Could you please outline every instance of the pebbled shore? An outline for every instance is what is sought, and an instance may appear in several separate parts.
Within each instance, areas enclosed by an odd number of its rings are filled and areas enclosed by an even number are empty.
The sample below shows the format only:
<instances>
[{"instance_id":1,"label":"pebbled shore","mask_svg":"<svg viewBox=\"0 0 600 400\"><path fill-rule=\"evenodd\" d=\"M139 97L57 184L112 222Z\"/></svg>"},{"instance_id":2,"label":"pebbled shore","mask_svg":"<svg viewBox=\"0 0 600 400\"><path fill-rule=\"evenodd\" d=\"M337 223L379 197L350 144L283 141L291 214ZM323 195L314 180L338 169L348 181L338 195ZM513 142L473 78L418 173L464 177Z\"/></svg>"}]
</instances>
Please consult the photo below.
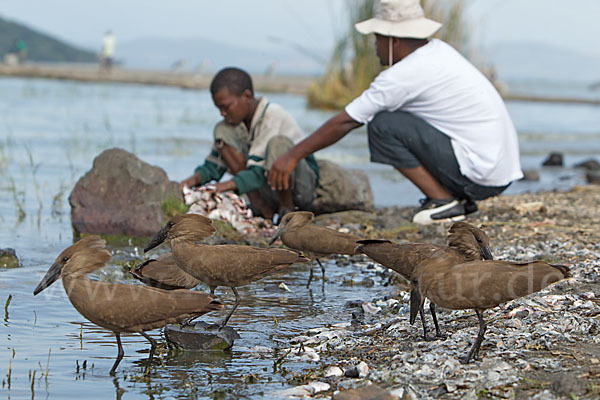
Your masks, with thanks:
<instances>
[{"instance_id":1,"label":"pebbled shore","mask_svg":"<svg viewBox=\"0 0 600 400\"><path fill-rule=\"evenodd\" d=\"M357 289L357 300L349 303L340 313L347 321L333 326L316 327L289 341L290 354L314 360L314 367L295 375L291 380L297 387L280 394L291 398L302 394L343 399L344 391L371 384L384 388L392 398L423 398L471 399L480 398L591 399L600 397L600 210L600 186L589 185L564 192L547 192L495 197L479 203L479 212L467 220L483 228L490 237L494 258L523 261L541 259L570 266L573 277L541 291L487 311L484 316L489 327L480 352L481 360L467 365L460 364L456 358L468 350L477 333L478 327L475 312L442 310L438 314L442 330L449 336L444 340L423 342L420 324L408 324L407 287L394 273L374 265L365 269L376 285L395 281L395 294L388 298L361 298ZM409 223L411 209L394 207L377 210L376 214L344 213L322 216L319 222L370 237L384 237L398 241L426 241L443 244L448 226L417 227Z\"/></svg>"}]
</instances>

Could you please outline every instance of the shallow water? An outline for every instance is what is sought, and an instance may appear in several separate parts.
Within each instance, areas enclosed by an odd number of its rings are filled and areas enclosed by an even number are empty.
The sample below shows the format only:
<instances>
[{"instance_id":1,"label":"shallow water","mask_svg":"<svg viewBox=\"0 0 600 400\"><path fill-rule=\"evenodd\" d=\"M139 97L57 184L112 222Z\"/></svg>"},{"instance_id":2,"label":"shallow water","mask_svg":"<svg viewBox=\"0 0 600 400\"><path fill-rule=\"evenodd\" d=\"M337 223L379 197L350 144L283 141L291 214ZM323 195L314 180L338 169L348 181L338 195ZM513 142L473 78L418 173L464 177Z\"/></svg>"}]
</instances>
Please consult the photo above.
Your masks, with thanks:
<instances>
[{"instance_id":1,"label":"shallow water","mask_svg":"<svg viewBox=\"0 0 600 400\"><path fill-rule=\"evenodd\" d=\"M215 354L173 354L163 357L164 364L155 366L149 381L136 381L149 347L140 335L124 337L125 356L115 378L107 376L117 351L113 335L87 322L71 306L59 282L34 298L32 291L58 253L72 242L68 196L74 184L91 166L93 158L106 148L121 147L135 153L146 162L163 167L174 181L188 176L209 150L212 126L220 119L207 93L169 88L15 79L0 79L0 110L3 116L0 132L0 246L15 248L24 267L12 270L0 270L0 302L13 295L3 319L0 334L0 378L3 382L0 392L9 397L75 398L85 391L93 397L118 397L124 393L124 398L214 397L221 393L227 398L274 396L273 392L284 387L292 374L318 363L286 362L287 374L274 370L275 355L256 356L250 349L256 346L275 348L285 346L286 340L310 328L324 324L348 321L350 311L343 306L349 300L368 300L390 292L374 274L355 264L338 266L331 259L327 265L328 282L323 293L317 280L309 291L304 287L308 274L306 266L299 266L241 289L243 302L229 324L242 334L231 353ZM550 151L564 152L567 168L542 168L540 182L516 182L506 193L551 189L565 189L583 181L583 172L569 168L579 161L598 156L600 152L600 114L595 106L513 102L507 105L520 134L523 167L537 169ZM377 206L415 204L420 196L417 190L388 166L369 163L366 133L362 128L350 134L338 144L317 154L346 166L365 170L369 174ZM269 94L269 100L282 104L294 115L306 131L310 132L329 117L331 113L307 110L302 96ZM375 287L343 286L340 282L352 276L359 281L368 276L375 278ZM293 292L267 292L264 284L286 282ZM229 306L233 297L228 290L219 293ZM251 375L255 375L258 383L243 383ZM37 377L32 387L29 376L34 370ZM211 322L219 318L219 314L202 318Z\"/></svg>"}]
</instances>

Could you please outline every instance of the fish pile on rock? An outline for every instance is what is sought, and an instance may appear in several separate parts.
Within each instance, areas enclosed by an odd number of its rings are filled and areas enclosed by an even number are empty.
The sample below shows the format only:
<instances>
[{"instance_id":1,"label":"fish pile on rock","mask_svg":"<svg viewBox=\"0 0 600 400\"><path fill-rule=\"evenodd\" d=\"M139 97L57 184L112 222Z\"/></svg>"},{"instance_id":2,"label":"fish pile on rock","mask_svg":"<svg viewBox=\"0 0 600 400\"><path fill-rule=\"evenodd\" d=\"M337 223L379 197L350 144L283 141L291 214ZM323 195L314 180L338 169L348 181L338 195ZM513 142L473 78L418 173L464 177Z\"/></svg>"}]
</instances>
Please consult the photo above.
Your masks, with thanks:
<instances>
[{"instance_id":1,"label":"fish pile on rock","mask_svg":"<svg viewBox=\"0 0 600 400\"><path fill-rule=\"evenodd\" d=\"M250 235L268 237L272 236L275 231L271 221L254 215L247 201L242 197L231 191L221 193L217 193L214 185L204 185L204 186L193 188L184 187L183 191L185 204L190 206L188 213L203 215L213 220L218 220L225 221L232 225L237 231L245 235Z\"/></svg>"}]
</instances>

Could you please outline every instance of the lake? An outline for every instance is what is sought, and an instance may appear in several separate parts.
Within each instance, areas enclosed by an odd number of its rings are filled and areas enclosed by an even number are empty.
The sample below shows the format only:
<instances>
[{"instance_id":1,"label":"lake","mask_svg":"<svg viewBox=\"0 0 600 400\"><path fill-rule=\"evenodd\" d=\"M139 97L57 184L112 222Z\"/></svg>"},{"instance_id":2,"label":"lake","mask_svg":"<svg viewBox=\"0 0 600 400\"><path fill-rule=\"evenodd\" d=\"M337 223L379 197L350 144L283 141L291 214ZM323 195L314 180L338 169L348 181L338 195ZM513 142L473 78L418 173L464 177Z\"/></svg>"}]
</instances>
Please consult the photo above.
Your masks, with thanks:
<instances>
[{"instance_id":1,"label":"lake","mask_svg":"<svg viewBox=\"0 0 600 400\"><path fill-rule=\"evenodd\" d=\"M283 371L274 367L278 354L260 353L257 346L278 350L288 339L312 327L349 321L350 311L343 306L349 300L366 300L390 294L391 289L380 284L383 279L360 264L327 262L327 282L323 292L318 281L309 290L304 287L308 274L306 267L296 267L241 289L242 303L229 324L242 334L231 352L214 354L191 353L165 355L147 380L139 377L149 346L140 335L124 336L125 357L114 378L107 375L117 353L113 334L89 323L72 308L59 282L34 298L31 292L60 251L72 243L68 195L79 178L91 168L93 158L107 148L120 147L132 152L146 162L162 167L174 181L188 177L209 151L213 127L220 117L207 92L171 88L7 78L0 79L2 121L0 133L0 248L15 248L23 267L0 271L0 302L12 297L3 317L0 349L1 393L9 397L75 398L86 392L92 398L240 398L273 398L276 391L288 387L291 375L316 364L298 360L287 362ZM512 102L507 105L519 132L523 169L540 169L540 182L516 182L505 193L558 189L565 190L584 181L583 172L572 168L575 163L600 155L600 114L597 106L585 105ZM339 143L316 154L347 167L361 169L368 173L377 206L416 205L421 194L389 166L370 163L365 128L350 133ZM304 97L294 95L268 94L269 99L287 108L306 132L311 132L333 114L307 109ZM541 168L541 163L549 153L557 151L564 154L566 168ZM561 87L551 88L538 84L523 90L560 93L585 92L586 88ZM348 286L340 284L347 277L375 279L374 287ZM113 280L129 280L119 268L110 268L98 275ZM293 291L284 293L264 291L265 284L285 282ZM138 248L110 248L134 258L143 258ZM230 307L233 295L227 290L217 292ZM219 319L219 314L201 318L213 322ZM158 339L161 332L153 330L152 335ZM598 97L598 92L584 95ZM30 380L36 370L35 382Z\"/></svg>"}]
</instances>

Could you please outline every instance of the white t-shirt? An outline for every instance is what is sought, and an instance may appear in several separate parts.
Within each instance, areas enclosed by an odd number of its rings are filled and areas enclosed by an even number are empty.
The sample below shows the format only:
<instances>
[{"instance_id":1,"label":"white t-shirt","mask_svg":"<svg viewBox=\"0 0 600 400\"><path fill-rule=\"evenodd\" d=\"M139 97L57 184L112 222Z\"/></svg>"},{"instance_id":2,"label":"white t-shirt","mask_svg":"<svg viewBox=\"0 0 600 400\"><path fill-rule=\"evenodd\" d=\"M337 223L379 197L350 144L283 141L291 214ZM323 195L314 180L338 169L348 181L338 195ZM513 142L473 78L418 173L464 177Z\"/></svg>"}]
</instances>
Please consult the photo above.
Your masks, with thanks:
<instances>
[{"instance_id":1,"label":"white t-shirt","mask_svg":"<svg viewBox=\"0 0 600 400\"><path fill-rule=\"evenodd\" d=\"M439 39L431 39L427 45L421 47L377 76L368 89L348 105L345 110L352 119L363 124L371 121L379 111L395 111L399 109L414 114L449 136L462 174L477 183L486 186L503 186L523 176L520 165L518 141L516 131L501 97L485 76L449 45Z\"/></svg>"}]
</instances>

